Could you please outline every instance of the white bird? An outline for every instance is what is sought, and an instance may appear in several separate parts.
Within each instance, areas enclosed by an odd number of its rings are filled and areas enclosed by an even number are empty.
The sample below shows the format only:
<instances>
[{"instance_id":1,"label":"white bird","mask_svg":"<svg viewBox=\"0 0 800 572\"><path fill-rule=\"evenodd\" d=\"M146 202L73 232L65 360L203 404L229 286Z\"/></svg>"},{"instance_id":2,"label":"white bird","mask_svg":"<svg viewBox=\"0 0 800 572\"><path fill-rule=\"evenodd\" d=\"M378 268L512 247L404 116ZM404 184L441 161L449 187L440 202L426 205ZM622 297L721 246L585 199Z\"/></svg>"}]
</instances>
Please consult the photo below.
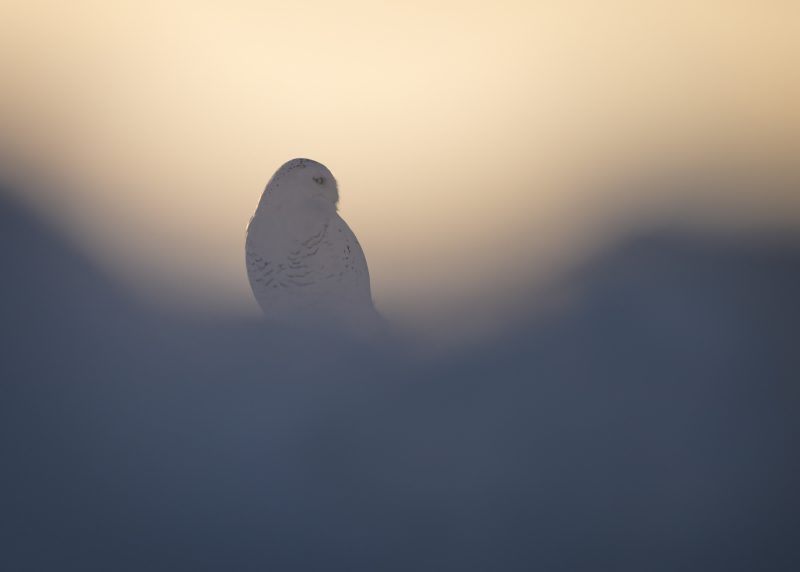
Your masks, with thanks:
<instances>
[{"instance_id":1,"label":"white bird","mask_svg":"<svg viewBox=\"0 0 800 572\"><path fill-rule=\"evenodd\" d=\"M373 323L377 316L371 297L369 273L365 256L355 235L337 212L338 196L337 181L325 166L312 160L299 158L289 161L279 168L267 184L254 215L247 228L246 245L246 264L249 281L254 294L266 317L283 321L322 323L331 322L338 325L357 326Z\"/></svg>"}]
</instances>

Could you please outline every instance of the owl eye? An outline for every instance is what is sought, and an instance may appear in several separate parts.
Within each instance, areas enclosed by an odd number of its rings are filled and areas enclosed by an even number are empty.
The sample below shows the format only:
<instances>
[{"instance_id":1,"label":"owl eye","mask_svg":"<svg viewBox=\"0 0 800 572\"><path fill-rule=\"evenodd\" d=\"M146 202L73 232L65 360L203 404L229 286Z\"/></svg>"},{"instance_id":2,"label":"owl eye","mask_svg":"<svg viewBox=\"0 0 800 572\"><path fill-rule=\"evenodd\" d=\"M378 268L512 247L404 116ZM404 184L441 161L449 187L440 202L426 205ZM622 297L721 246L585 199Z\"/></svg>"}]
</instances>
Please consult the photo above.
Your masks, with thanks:
<instances>
[{"instance_id":1,"label":"owl eye","mask_svg":"<svg viewBox=\"0 0 800 572\"><path fill-rule=\"evenodd\" d=\"M321 185L323 184L325 180L324 178L320 176L321 177L314 177L313 179L317 184Z\"/></svg>"}]
</instances>

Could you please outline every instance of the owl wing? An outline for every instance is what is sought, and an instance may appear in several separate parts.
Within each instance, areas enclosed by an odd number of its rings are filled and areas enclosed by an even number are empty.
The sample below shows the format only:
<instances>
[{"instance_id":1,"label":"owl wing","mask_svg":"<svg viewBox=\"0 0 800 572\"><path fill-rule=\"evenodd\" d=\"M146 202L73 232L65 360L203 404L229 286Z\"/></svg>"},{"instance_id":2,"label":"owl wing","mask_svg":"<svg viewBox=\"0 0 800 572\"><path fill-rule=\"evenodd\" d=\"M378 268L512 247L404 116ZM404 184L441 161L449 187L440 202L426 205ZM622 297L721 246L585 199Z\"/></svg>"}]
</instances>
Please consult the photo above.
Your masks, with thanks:
<instances>
[{"instance_id":1,"label":"owl wing","mask_svg":"<svg viewBox=\"0 0 800 572\"><path fill-rule=\"evenodd\" d=\"M312 235L295 239L276 249L276 241L271 240L268 245L260 245L248 234L246 258L249 279L256 298L267 316L294 311L367 304L372 305L368 270L364 253L354 234L341 217L335 215L326 220Z\"/></svg>"}]
</instances>

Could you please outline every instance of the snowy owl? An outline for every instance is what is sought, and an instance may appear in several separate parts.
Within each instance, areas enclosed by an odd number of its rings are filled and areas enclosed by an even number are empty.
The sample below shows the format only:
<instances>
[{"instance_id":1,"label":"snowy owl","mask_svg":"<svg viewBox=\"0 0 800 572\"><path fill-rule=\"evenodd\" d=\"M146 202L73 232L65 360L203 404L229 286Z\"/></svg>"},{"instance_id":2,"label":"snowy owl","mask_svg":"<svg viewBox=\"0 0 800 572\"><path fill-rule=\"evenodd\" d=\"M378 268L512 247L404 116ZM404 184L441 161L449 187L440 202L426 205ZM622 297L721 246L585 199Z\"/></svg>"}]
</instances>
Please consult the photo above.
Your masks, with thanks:
<instances>
[{"instance_id":1,"label":"snowy owl","mask_svg":"<svg viewBox=\"0 0 800 572\"><path fill-rule=\"evenodd\" d=\"M249 281L255 297L267 317L271 319L306 322L330 322L343 325L360 325L371 321L377 316L372 302L368 269L365 256L355 235L337 212L338 194L337 181L325 166L312 160L299 158L289 161L279 168L267 184L254 215L248 225L246 239L246 264Z\"/></svg>"}]
</instances>

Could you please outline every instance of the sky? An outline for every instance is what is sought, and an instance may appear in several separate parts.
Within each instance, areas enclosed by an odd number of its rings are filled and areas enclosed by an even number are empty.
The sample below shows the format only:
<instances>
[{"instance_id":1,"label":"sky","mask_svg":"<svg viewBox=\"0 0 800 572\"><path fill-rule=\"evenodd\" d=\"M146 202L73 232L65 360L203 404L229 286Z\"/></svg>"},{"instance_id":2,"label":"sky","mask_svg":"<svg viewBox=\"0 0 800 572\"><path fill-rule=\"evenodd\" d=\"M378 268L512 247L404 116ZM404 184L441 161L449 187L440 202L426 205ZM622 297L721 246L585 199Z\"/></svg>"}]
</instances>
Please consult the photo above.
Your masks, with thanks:
<instances>
[{"instance_id":1,"label":"sky","mask_svg":"<svg viewBox=\"0 0 800 572\"><path fill-rule=\"evenodd\" d=\"M625 2L303 2L72 2L3 0L0 33L0 174L26 181L24 195L108 271L147 300L199 313L257 315L244 270L244 230L269 177L287 159L306 156L328 166L340 182L340 213L355 231L367 255L376 305L388 316L419 322L445 315L469 322L498 309L509 296L550 275L630 225L668 214L744 226L800 219L800 198L783 184L709 185L701 191L648 183L674 174L766 180L760 173L791 175L800 141L800 4L786 1Z\"/></svg>"}]
</instances>

